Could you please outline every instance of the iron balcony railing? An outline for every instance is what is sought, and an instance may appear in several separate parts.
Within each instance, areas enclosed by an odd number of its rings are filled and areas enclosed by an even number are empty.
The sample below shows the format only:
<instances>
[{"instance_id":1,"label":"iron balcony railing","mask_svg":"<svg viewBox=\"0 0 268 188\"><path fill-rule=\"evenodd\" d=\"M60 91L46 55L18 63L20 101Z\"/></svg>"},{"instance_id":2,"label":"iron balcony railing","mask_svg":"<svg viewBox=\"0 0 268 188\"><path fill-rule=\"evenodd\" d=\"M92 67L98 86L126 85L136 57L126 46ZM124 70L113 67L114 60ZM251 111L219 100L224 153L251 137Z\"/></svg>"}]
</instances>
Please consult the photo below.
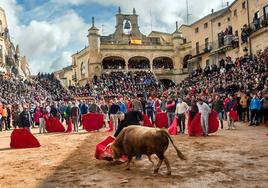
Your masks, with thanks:
<instances>
[{"instance_id":1,"label":"iron balcony railing","mask_svg":"<svg viewBox=\"0 0 268 188\"><path fill-rule=\"evenodd\" d=\"M250 34L252 34L257 31L265 27L268 27L268 15L264 16L262 16L259 18L252 20L254 21L250 23L249 26L250 30Z\"/></svg>"}]
</instances>

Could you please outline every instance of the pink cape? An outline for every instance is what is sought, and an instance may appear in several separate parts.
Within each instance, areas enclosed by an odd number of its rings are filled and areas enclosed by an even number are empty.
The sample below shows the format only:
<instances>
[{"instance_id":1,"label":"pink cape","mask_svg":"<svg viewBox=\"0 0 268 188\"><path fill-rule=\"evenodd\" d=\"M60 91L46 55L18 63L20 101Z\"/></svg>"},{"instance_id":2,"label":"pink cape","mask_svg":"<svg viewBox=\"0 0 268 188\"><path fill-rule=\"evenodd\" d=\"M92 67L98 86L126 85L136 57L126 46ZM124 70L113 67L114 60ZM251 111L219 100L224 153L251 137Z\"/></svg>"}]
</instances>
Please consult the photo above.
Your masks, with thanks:
<instances>
[{"instance_id":1,"label":"pink cape","mask_svg":"<svg viewBox=\"0 0 268 188\"><path fill-rule=\"evenodd\" d=\"M171 125L168 129L168 131L170 135L177 135L178 130L177 129L177 123L178 119L176 118L175 117Z\"/></svg>"},{"instance_id":2,"label":"pink cape","mask_svg":"<svg viewBox=\"0 0 268 188\"><path fill-rule=\"evenodd\" d=\"M108 137L96 145L95 156L95 158L101 160L105 160L112 161L113 159L112 152L109 146L108 148L107 145L111 143L116 139L111 136L108 136ZM125 156L122 156L120 159L120 161L124 162L128 160L127 159Z\"/></svg>"},{"instance_id":3,"label":"pink cape","mask_svg":"<svg viewBox=\"0 0 268 188\"><path fill-rule=\"evenodd\" d=\"M69 133L73 132L72 131L72 127L73 127L71 118L69 118L68 123L67 130L64 132Z\"/></svg>"},{"instance_id":4,"label":"pink cape","mask_svg":"<svg viewBox=\"0 0 268 188\"><path fill-rule=\"evenodd\" d=\"M101 129L103 127L104 123L104 115L102 114L92 113L88 113L90 114L86 114L82 116L82 124L84 129L89 132Z\"/></svg>"},{"instance_id":5,"label":"pink cape","mask_svg":"<svg viewBox=\"0 0 268 188\"><path fill-rule=\"evenodd\" d=\"M10 147L13 148L29 148L40 147L40 143L39 142L33 134L26 129L14 129L11 134L11 138Z\"/></svg>"},{"instance_id":6,"label":"pink cape","mask_svg":"<svg viewBox=\"0 0 268 188\"><path fill-rule=\"evenodd\" d=\"M65 129L63 125L57 117L52 117L52 116L48 118L45 117L46 125L45 127L47 132L65 132Z\"/></svg>"},{"instance_id":7,"label":"pink cape","mask_svg":"<svg viewBox=\"0 0 268 188\"><path fill-rule=\"evenodd\" d=\"M109 125L109 129L105 131L108 132L112 132L113 130L113 124L112 117L110 117Z\"/></svg>"},{"instance_id":8,"label":"pink cape","mask_svg":"<svg viewBox=\"0 0 268 188\"><path fill-rule=\"evenodd\" d=\"M168 120L167 113L161 112L159 113L157 113L155 119L155 123L156 127L161 128L168 128Z\"/></svg>"},{"instance_id":9,"label":"pink cape","mask_svg":"<svg viewBox=\"0 0 268 188\"><path fill-rule=\"evenodd\" d=\"M201 114L199 113L197 113L194 118L192 122L188 119L188 132L189 136L202 136L203 134L203 129L201 125ZM217 112L213 111L212 111L209 116L209 133L213 133L217 131L219 126L218 115L217 117Z\"/></svg>"},{"instance_id":10,"label":"pink cape","mask_svg":"<svg viewBox=\"0 0 268 188\"><path fill-rule=\"evenodd\" d=\"M143 116L144 121L144 125L143 126L149 127L153 127L153 125L151 121L145 113Z\"/></svg>"}]
</instances>

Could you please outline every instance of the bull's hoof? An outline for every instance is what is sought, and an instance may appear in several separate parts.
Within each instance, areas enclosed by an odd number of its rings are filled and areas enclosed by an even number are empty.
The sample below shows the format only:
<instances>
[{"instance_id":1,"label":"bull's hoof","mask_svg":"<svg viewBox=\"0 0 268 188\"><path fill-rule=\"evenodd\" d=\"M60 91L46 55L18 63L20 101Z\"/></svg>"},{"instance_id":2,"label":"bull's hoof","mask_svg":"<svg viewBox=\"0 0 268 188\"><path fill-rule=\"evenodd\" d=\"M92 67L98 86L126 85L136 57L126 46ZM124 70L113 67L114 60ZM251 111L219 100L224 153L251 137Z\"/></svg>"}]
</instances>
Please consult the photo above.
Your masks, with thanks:
<instances>
[{"instance_id":1,"label":"bull's hoof","mask_svg":"<svg viewBox=\"0 0 268 188\"><path fill-rule=\"evenodd\" d=\"M123 170L129 171L130 169L131 168L127 167Z\"/></svg>"},{"instance_id":2,"label":"bull's hoof","mask_svg":"<svg viewBox=\"0 0 268 188\"><path fill-rule=\"evenodd\" d=\"M168 176L171 176L171 171L169 171L165 174Z\"/></svg>"}]
</instances>

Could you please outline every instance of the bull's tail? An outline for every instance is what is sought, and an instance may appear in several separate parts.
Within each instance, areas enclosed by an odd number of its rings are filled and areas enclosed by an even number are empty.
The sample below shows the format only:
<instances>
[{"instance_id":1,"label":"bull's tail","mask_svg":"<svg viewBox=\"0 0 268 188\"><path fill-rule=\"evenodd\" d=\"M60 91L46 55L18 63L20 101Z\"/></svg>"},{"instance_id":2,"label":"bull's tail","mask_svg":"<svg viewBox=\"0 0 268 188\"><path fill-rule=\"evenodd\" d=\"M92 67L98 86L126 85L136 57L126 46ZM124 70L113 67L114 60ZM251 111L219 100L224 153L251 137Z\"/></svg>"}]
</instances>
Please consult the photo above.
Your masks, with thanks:
<instances>
[{"instance_id":1,"label":"bull's tail","mask_svg":"<svg viewBox=\"0 0 268 188\"><path fill-rule=\"evenodd\" d=\"M168 137L168 138L171 142L177 153L178 157L182 160L186 160L186 158L182 153L175 145L172 139L169 134L165 131L164 130L162 131L164 135Z\"/></svg>"}]
</instances>

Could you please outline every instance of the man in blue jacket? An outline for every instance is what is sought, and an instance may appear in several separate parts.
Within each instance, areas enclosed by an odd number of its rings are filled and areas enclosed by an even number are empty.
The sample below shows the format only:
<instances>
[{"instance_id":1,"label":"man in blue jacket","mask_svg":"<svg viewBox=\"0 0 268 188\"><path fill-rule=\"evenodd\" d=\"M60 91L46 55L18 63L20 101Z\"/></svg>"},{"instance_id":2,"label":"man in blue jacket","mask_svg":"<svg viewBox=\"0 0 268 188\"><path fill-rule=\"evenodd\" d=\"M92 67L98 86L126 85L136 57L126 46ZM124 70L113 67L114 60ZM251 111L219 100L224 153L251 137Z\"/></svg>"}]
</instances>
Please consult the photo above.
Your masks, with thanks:
<instances>
[{"instance_id":1,"label":"man in blue jacket","mask_svg":"<svg viewBox=\"0 0 268 188\"><path fill-rule=\"evenodd\" d=\"M251 119L249 127L250 125L251 127L254 123L253 124L253 119L255 119L256 125L257 127L259 124L259 111L261 108L261 102L259 98L258 98L256 94L255 93L252 99L251 98L250 106L251 116L250 120Z\"/></svg>"}]
</instances>

